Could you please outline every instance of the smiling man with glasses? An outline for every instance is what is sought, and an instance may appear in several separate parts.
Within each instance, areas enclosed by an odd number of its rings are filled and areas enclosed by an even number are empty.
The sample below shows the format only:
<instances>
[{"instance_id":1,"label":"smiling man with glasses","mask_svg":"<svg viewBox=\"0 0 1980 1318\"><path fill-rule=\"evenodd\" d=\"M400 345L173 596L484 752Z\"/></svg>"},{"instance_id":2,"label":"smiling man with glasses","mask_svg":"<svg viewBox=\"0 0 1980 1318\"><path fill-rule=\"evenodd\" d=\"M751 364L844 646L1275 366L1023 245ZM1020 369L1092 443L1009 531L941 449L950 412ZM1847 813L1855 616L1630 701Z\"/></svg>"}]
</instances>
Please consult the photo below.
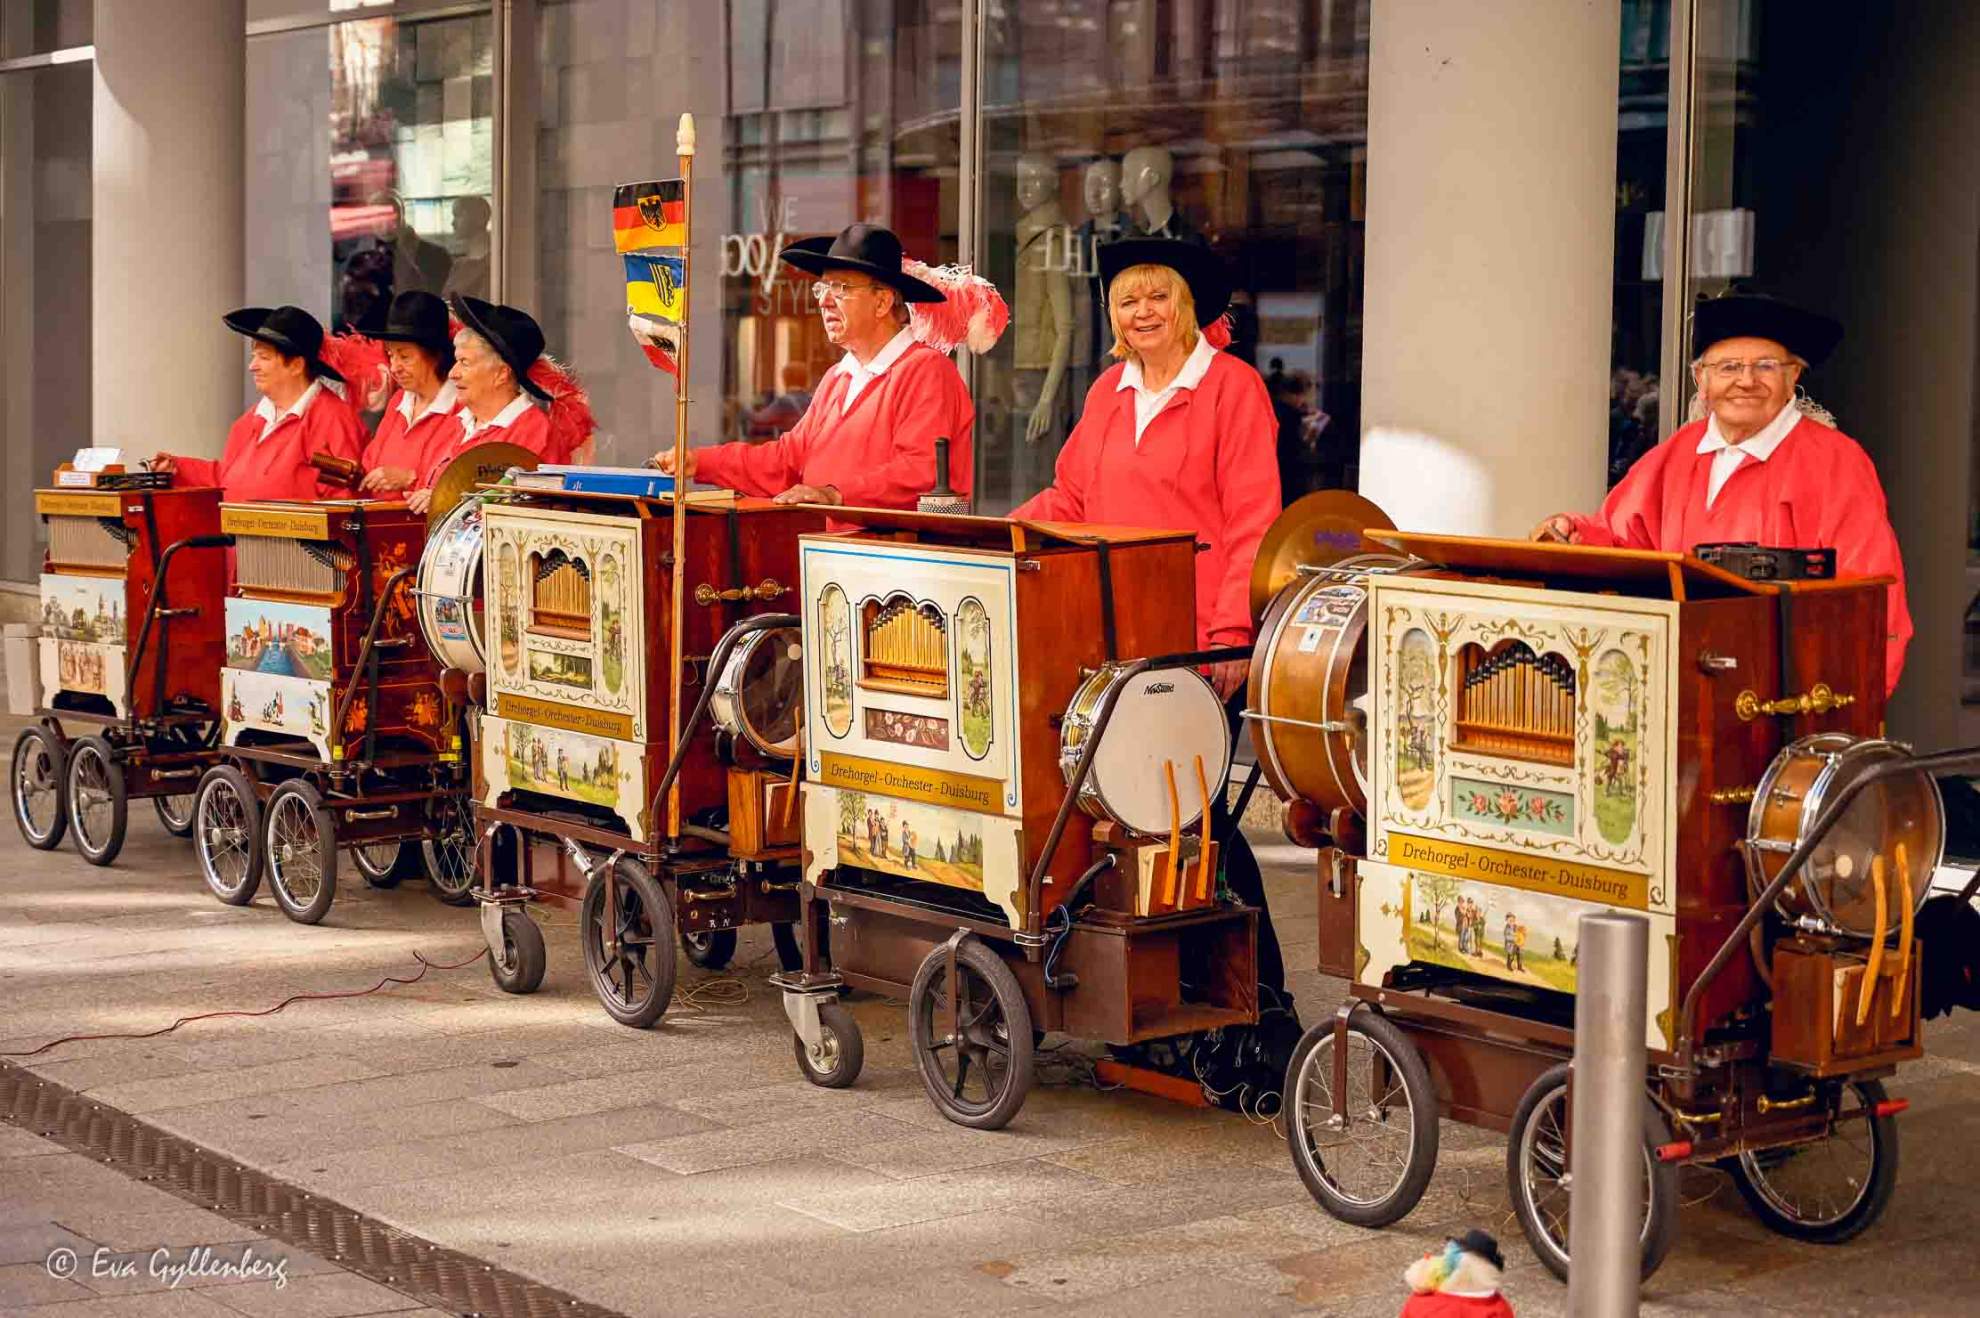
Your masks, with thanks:
<instances>
[{"instance_id":1,"label":"smiling man with glasses","mask_svg":"<svg viewBox=\"0 0 1980 1318\"><path fill-rule=\"evenodd\" d=\"M1913 629L1905 596L1903 564L1875 466L1859 444L1833 427L1834 418L1796 390L1804 370L1826 358L1843 335L1839 322L1765 296L1736 293L1697 303L1693 337L1701 352L1692 369L1697 390L1691 422L1639 459L1594 515L1556 514L1536 527L1533 538L1596 545L1687 551L1700 543L1749 542L1781 548L1835 548L1838 576L1891 576L1887 613L1886 687L1895 688Z\"/></svg>"}]
</instances>

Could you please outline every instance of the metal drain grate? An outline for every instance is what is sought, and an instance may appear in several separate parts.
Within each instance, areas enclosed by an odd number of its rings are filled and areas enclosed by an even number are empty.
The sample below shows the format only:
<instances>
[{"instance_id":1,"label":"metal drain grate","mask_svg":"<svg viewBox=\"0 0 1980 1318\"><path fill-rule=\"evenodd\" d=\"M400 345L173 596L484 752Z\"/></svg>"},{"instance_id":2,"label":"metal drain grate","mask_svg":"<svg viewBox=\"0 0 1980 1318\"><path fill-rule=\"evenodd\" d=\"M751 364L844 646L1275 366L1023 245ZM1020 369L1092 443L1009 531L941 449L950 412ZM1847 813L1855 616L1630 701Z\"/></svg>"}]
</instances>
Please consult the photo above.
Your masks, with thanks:
<instances>
[{"instance_id":1,"label":"metal drain grate","mask_svg":"<svg viewBox=\"0 0 1980 1318\"><path fill-rule=\"evenodd\" d=\"M263 1234L328 1259L351 1271L450 1312L484 1318L617 1318L614 1312L380 1222L343 1205L236 1162L5 1061L0 1061L0 1118Z\"/></svg>"}]
</instances>

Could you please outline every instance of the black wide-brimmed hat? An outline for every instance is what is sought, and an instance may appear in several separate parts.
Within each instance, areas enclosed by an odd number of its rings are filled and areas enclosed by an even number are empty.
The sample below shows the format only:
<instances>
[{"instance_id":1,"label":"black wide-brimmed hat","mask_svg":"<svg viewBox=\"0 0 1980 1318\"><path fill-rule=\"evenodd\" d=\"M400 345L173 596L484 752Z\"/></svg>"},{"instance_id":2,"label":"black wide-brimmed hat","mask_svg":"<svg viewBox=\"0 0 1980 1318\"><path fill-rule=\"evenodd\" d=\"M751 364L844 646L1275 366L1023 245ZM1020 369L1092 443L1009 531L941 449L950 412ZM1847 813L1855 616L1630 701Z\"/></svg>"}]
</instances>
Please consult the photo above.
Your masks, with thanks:
<instances>
[{"instance_id":1,"label":"black wide-brimmed hat","mask_svg":"<svg viewBox=\"0 0 1980 1318\"><path fill-rule=\"evenodd\" d=\"M528 375L530 369L542 355L545 343L541 329L532 317L519 309L466 296L458 296L452 302L453 310L465 327L486 341L512 370L520 387L538 399L549 401L551 395Z\"/></svg>"},{"instance_id":2,"label":"black wide-brimmed hat","mask_svg":"<svg viewBox=\"0 0 1980 1318\"><path fill-rule=\"evenodd\" d=\"M834 238L815 237L794 242L779 253L780 259L809 274L822 275L832 270L850 270L863 273L897 291L909 303L932 303L944 301L943 292L927 282L902 272L903 247L895 233L883 227L855 222Z\"/></svg>"},{"instance_id":3,"label":"black wide-brimmed hat","mask_svg":"<svg viewBox=\"0 0 1980 1318\"><path fill-rule=\"evenodd\" d=\"M310 313L290 304L274 308L246 307L225 314L222 321L230 330L270 345L286 355L305 358L311 378L325 378L342 383L345 377L322 360L321 354L325 336L322 326Z\"/></svg>"},{"instance_id":4,"label":"black wide-brimmed hat","mask_svg":"<svg viewBox=\"0 0 1980 1318\"><path fill-rule=\"evenodd\" d=\"M1504 1259L1499 1245L1495 1238L1482 1229L1474 1228L1452 1239L1461 1251L1479 1256L1500 1271L1504 1270Z\"/></svg>"},{"instance_id":5,"label":"black wide-brimmed hat","mask_svg":"<svg viewBox=\"0 0 1980 1318\"><path fill-rule=\"evenodd\" d=\"M1123 270L1142 264L1160 265L1174 269L1189 287L1199 326L1206 326L1224 314L1230 303L1230 278L1222 262L1204 246L1178 239L1144 237L1118 240L1098 247L1098 261L1103 282L1108 288Z\"/></svg>"},{"instance_id":6,"label":"black wide-brimmed hat","mask_svg":"<svg viewBox=\"0 0 1980 1318\"><path fill-rule=\"evenodd\" d=\"M383 327L371 335L381 341L410 343L427 349L437 356L446 356L450 353L452 338L449 312L445 302L434 294L418 290L409 290L397 294L390 305Z\"/></svg>"},{"instance_id":7,"label":"black wide-brimmed hat","mask_svg":"<svg viewBox=\"0 0 1980 1318\"><path fill-rule=\"evenodd\" d=\"M1734 337L1751 337L1776 341L1812 366L1818 364L1834 350L1843 335L1843 326L1834 319L1761 293L1739 292L1698 300L1694 315L1694 353L1701 358L1713 344Z\"/></svg>"}]
</instances>

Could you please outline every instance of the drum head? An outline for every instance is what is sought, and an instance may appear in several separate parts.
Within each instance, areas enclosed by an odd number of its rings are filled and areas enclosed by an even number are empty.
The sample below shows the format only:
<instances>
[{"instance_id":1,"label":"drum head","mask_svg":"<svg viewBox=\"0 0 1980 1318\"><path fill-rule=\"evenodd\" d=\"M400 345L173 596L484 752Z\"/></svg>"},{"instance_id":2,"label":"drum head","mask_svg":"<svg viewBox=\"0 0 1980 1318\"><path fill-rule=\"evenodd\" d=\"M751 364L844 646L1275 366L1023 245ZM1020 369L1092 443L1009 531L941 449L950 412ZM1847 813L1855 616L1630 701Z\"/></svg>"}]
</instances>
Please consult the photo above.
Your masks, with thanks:
<instances>
[{"instance_id":1,"label":"drum head","mask_svg":"<svg viewBox=\"0 0 1980 1318\"><path fill-rule=\"evenodd\" d=\"M1087 785L1107 815L1138 834L1166 838L1174 827L1191 828L1202 816L1202 796L1195 776L1199 758L1213 803L1222 786L1230 753L1230 732L1224 706L1206 680L1194 671L1167 669L1127 677L1106 732L1095 751ZM1167 765L1173 765L1181 821L1174 820L1168 786Z\"/></svg>"},{"instance_id":2,"label":"drum head","mask_svg":"<svg viewBox=\"0 0 1980 1318\"><path fill-rule=\"evenodd\" d=\"M800 631L786 626L759 632L742 643L730 660L724 686L733 688L733 708L739 713L735 730L765 755L788 759L796 754L803 675Z\"/></svg>"},{"instance_id":3,"label":"drum head","mask_svg":"<svg viewBox=\"0 0 1980 1318\"><path fill-rule=\"evenodd\" d=\"M1275 596L1296 577L1300 566L1329 566L1356 555L1383 554L1393 562L1393 552L1363 537L1363 529L1394 529L1394 523L1375 503L1349 490L1325 490L1307 494L1285 508L1260 541L1251 576L1250 602L1253 619L1260 619Z\"/></svg>"},{"instance_id":4,"label":"drum head","mask_svg":"<svg viewBox=\"0 0 1980 1318\"><path fill-rule=\"evenodd\" d=\"M1883 859L1887 931L1899 926L1907 881L1914 910L1927 898L1934 870L1942 858L1944 835L1943 806L1935 781L1924 772L1907 772L1871 785L1856 796L1832 829L1819 842L1791 887L1802 888L1820 915L1845 933L1871 938L1877 930L1873 859ZM1849 748L1834 760L1804 804L1801 826L1805 831L1827 802L1835 800L1845 786L1874 764L1904 753L1890 742L1866 741ZM1896 856L1902 845L1905 865L1900 872Z\"/></svg>"},{"instance_id":5,"label":"drum head","mask_svg":"<svg viewBox=\"0 0 1980 1318\"><path fill-rule=\"evenodd\" d=\"M419 625L432 653L443 665L475 673L484 669L481 503L464 499L434 527L424 547L416 574Z\"/></svg>"}]
</instances>

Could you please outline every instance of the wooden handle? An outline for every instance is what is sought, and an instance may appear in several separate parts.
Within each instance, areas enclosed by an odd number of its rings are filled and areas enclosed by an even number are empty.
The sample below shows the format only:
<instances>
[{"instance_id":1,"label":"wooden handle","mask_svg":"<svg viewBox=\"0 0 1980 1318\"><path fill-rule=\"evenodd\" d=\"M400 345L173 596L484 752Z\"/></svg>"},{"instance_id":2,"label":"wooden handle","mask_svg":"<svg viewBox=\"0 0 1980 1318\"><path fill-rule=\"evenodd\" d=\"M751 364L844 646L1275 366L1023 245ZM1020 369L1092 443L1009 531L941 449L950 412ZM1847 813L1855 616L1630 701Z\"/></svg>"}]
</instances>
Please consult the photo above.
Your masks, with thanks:
<instances>
[{"instance_id":1,"label":"wooden handle","mask_svg":"<svg viewBox=\"0 0 1980 1318\"><path fill-rule=\"evenodd\" d=\"M789 828L798 794L804 760L803 708L800 701L798 716L798 727L791 772L788 781L788 790L782 813L781 827Z\"/></svg>"},{"instance_id":2,"label":"wooden handle","mask_svg":"<svg viewBox=\"0 0 1980 1318\"><path fill-rule=\"evenodd\" d=\"M1209 893L1211 845L1211 807L1204 764L1200 754L1194 757L1194 768L1202 806L1199 855L1195 888L1198 905L1209 903Z\"/></svg>"},{"instance_id":3,"label":"wooden handle","mask_svg":"<svg viewBox=\"0 0 1980 1318\"><path fill-rule=\"evenodd\" d=\"M1165 759L1164 766L1167 787L1172 813L1172 826L1169 851L1169 871L1164 889L1166 909L1174 910L1178 902L1181 861L1181 837L1179 794L1173 761Z\"/></svg>"},{"instance_id":4,"label":"wooden handle","mask_svg":"<svg viewBox=\"0 0 1980 1318\"><path fill-rule=\"evenodd\" d=\"M1900 1017L1908 1000L1908 983L1914 943L1914 893L1909 872L1907 851L1903 842L1898 842L1895 849L1895 864L1899 874L1903 904L1900 912L1901 926L1899 955L1900 965L1894 988L1891 1015L1894 1019Z\"/></svg>"},{"instance_id":5,"label":"wooden handle","mask_svg":"<svg viewBox=\"0 0 1980 1318\"><path fill-rule=\"evenodd\" d=\"M1884 858L1878 854L1871 860L1871 872L1875 903L1875 928L1856 1013L1856 1025L1861 1026L1866 1023L1874 988L1883 961L1888 920L1886 879Z\"/></svg>"},{"instance_id":6,"label":"wooden handle","mask_svg":"<svg viewBox=\"0 0 1980 1318\"><path fill-rule=\"evenodd\" d=\"M361 478L361 468L357 462L324 452L310 454L308 463L332 481L347 486L355 486Z\"/></svg>"}]
</instances>

